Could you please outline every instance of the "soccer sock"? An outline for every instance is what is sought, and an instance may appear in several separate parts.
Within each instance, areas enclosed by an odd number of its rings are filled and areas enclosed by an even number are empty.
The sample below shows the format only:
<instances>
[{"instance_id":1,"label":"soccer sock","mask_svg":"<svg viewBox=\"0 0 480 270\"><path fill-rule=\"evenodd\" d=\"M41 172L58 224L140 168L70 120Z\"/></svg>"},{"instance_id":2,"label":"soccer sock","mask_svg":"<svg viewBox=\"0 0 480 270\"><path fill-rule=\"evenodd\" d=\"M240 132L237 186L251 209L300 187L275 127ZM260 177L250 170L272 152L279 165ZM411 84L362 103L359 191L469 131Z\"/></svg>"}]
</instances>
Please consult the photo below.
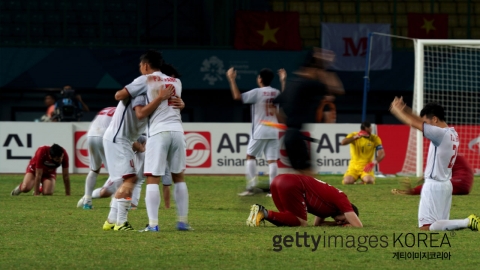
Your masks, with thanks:
<instances>
[{"instance_id":1,"label":"soccer sock","mask_svg":"<svg viewBox=\"0 0 480 270\"><path fill-rule=\"evenodd\" d=\"M114 197L112 197L110 205L110 211L108 216L107 221L112 224L116 223L117 218L118 208L117 199Z\"/></svg>"},{"instance_id":2,"label":"soccer sock","mask_svg":"<svg viewBox=\"0 0 480 270\"><path fill-rule=\"evenodd\" d=\"M277 162L274 162L269 164L269 186L270 186L273 180L278 174L278 166Z\"/></svg>"},{"instance_id":3,"label":"soccer sock","mask_svg":"<svg viewBox=\"0 0 480 270\"><path fill-rule=\"evenodd\" d=\"M268 213L268 218L265 219L269 221L275 225L279 226L283 225L290 226L300 226L301 224L300 220L293 214L289 212L276 212L269 210Z\"/></svg>"},{"instance_id":4,"label":"soccer sock","mask_svg":"<svg viewBox=\"0 0 480 270\"><path fill-rule=\"evenodd\" d=\"M87 176L86 178L85 189L85 196L86 200L85 201L91 200L93 191L95 186L98 175L98 174L93 171L90 171Z\"/></svg>"},{"instance_id":5,"label":"soccer sock","mask_svg":"<svg viewBox=\"0 0 480 270\"><path fill-rule=\"evenodd\" d=\"M98 188L96 189L92 192L92 198L95 199L100 198L101 189L103 188Z\"/></svg>"},{"instance_id":6,"label":"soccer sock","mask_svg":"<svg viewBox=\"0 0 480 270\"><path fill-rule=\"evenodd\" d=\"M185 222L186 224L188 217L188 207L189 199L187 186L185 182L178 182L180 183L175 183L175 198L177 207L178 221L181 222Z\"/></svg>"},{"instance_id":7,"label":"soccer sock","mask_svg":"<svg viewBox=\"0 0 480 270\"><path fill-rule=\"evenodd\" d=\"M138 202L139 202L141 196L141 192L143 181L139 180L137 180L137 183L133 191L132 198L132 205L138 206Z\"/></svg>"},{"instance_id":8,"label":"soccer sock","mask_svg":"<svg viewBox=\"0 0 480 270\"><path fill-rule=\"evenodd\" d=\"M463 229L468 227L469 220L467 217L466 219L448 220L440 220L436 221L432 224L430 226L429 230L432 231L439 231L452 230Z\"/></svg>"},{"instance_id":9,"label":"soccer sock","mask_svg":"<svg viewBox=\"0 0 480 270\"><path fill-rule=\"evenodd\" d=\"M146 187L146 195L145 200L147 212L149 220L149 225L150 227L154 227L158 225L158 210L160 206L160 202L161 198L160 197L159 185L157 184L147 184Z\"/></svg>"},{"instance_id":10,"label":"soccer sock","mask_svg":"<svg viewBox=\"0 0 480 270\"><path fill-rule=\"evenodd\" d=\"M120 226L124 224L128 219L128 209L130 208L131 202L131 198L118 198L117 201L118 208L117 219L117 223L116 221L117 226Z\"/></svg>"},{"instance_id":11,"label":"soccer sock","mask_svg":"<svg viewBox=\"0 0 480 270\"><path fill-rule=\"evenodd\" d=\"M256 160L254 159L249 159L247 160L246 161L246 170L247 184L246 188L249 189L255 186L256 185L255 180L251 181L256 177Z\"/></svg>"}]
</instances>

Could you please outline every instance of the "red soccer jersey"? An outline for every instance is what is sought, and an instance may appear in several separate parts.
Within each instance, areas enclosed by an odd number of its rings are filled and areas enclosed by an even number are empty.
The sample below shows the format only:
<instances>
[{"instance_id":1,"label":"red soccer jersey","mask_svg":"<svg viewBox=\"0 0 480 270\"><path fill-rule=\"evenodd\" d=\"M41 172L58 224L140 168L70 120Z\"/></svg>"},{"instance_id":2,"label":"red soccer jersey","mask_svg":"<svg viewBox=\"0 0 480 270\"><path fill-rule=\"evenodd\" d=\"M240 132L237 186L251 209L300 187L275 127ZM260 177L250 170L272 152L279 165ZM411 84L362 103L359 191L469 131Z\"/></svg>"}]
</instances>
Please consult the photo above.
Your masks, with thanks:
<instances>
[{"instance_id":1,"label":"red soccer jersey","mask_svg":"<svg viewBox=\"0 0 480 270\"><path fill-rule=\"evenodd\" d=\"M307 210L310 213L316 216L324 218L329 217L333 215L340 214L347 212L354 212L350 202L345 194L340 190L322 181L309 176L296 175L300 177L303 184L304 193Z\"/></svg>"},{"instance_id":2,"label":"red soccer jersey","mask_svg":"<svg viewBox=\"0 0 480 270\"><path fill-rule=\"evenodd\" d=\"M62 163L57 163L52 160L49 155L50 147L51 146L42 146L37 149L37 150L34 157L30 160L29 168L39 169L43 169L43 174L51 173L55 173L57 168L62 164L62 168L68 168L69 166L69 160L67 152L62 147L64 156L63 157Z\"/></svg>"},{"instance_id":3,"label":"red soccer jersey","mask_svg":"<svg viewBox=\"0 0 480 270\"><path fill-rule=\"evenodd\" d=\"M453 186L461 189L467 191L467 193L470 191L473 184L474 176L472 168L464 157L460 155L458 155L452 168L452 175L451 179L452 183Z\"/></svg>"}]
</instances>

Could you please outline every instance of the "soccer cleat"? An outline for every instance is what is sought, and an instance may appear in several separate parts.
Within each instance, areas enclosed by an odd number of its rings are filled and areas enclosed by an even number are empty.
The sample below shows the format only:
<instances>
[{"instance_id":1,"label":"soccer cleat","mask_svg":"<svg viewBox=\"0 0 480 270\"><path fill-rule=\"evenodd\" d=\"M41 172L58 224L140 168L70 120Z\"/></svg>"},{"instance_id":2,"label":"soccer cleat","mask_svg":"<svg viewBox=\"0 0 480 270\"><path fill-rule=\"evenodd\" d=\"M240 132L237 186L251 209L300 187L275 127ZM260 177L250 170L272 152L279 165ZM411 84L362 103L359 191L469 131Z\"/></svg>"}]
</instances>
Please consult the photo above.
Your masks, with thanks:
<instances>
[{"instance_id":1,"label":"soccer cleat","mask_svg":"<svg viewBox=\"0 0 480 270\"><path fill-rule=\"evenodd\" d=\"M89 202L88 202L84 204L83 205L83 209L85 210L89 210L93 209L93 206L91 201Z\"/></svg>"},{"instance_id":2,"label":"soccer cleat","mask_svg":"<svg viewBox=\"0 0 480 270\"><path fill-rule=\"evenodd\" d=\"M120 226L119 226L115 224L114 231L133 231L134 229L128 221L127 221L124 223Z\"/></svg>"},{"instance_id":3,"label":"soccer cleat","mask_svg":"<svg viewBox=\"0 0 480 270\"><path fill-rule=\"evenodd\" d=\"M138 231L141 232L159 232L159 228L157 224L155 227L150 227L148 223L145 228L141 230Z\"/></svg>"},{"instance_id":4,"label":"soccer cleat","mask_svg":"<svg viewBox=\"0 0 480 270\"><path fill-rule=\"evenodd\" d=\"M11 191L11 196L17 196L21 193L20 186L19 184L15 189Z\"/></svg>"},{"instance_id":5,"label":"soccer cleat","mask_svg":"<svg viewBox=\"0 0 480 270\"><path fill-rule=\"evenodd\" d=\"M254 193L252 189L248 189L248 190L243 191L245 192L238 193L238 196L250 196L254 195Z\"/></svg>"},{"instance_id":6,"label":"soccer cleat","mask_svg":"<svg viewBox=\"0 0 480 270\"><path fill-rule=\"evenodd\" d=\"M109 231L114 229L115 225L114 223L112 224L107 221L109 220L105 221L105 222L103 226L103 230L105 231Z\"/></svg>"},{"instance_id":7,"label":"soccer cleat","mask_svg":"<svg viewBox=\"0 0 480 270\"><path fill-rule=\"evenodd\" d=\"M398 189L392 189L391 192L392 194L397 195L407 195L408 193L407 191Z\"/></svg>"},{"instance_id":8,"label":"soccer cleat","mask_svg":"<svg viewBox=\"0 0 480 270\"><path fill-rule=\"evenodd\" d=\"M268 193L267 192L266 197L272 197L272 194L270 193Z\"/></svg>"},{"instance_id":9,"label":"soccer cleat","mask_svg":"<svg viewBox=\"0 0 480 270\"><path fill-rule=\"evenodd\" d=\"M182 222L177 222L177 230L182 231L191 231L193 230L188 223Z\"/></svg>"},{"instance_id":10,"label":"soccer cleat","mask_svg":"<svg viewBox=\"0 0 480 270\"><path fill-rule=\"evenodd\" d=\"M77 203L77 208L79 208L83 207L84 203L83 204L84 196L81 198L80 199Z\"/></svg>"},{"instance_id":11,"label":"soccer cleat","mask_svg":"<svg viewBox=\"0 0 480 270\"><path fill-rule=\"evenodd\" d=\"M264 221L265 215L264 211L266 211L265 207L261 205L257 204L255 204L251 206L251 209L250 214L246 221L246 224L247 226L256 227L260 226L260 223L263 223L265 226L265 222Z\"/></svg>"},{"instance_id":12,"label":"soccer cleat","mask_svg":"<svg viewBox=\"0 0 480 270\"><path fill-rule=\"evenodd\" d=\"M480 221L480 217L477 216L473 214L472 214L467 218L469 219L468 228L469 228L473 231L478 231L479 229Z\"/></svg>"}]
</instances>

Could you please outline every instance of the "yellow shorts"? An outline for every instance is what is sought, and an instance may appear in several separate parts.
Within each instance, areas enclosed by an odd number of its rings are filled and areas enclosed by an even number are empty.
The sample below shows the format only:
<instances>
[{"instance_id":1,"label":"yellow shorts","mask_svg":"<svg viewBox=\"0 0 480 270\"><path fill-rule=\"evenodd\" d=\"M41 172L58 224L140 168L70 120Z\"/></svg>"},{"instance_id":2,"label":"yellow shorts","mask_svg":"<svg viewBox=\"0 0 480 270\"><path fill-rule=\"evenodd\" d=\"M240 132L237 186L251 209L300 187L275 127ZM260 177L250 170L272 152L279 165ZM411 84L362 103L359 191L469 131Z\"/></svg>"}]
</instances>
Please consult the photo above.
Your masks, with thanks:
<instances>
[{"instance_id":1,"label":"yellow shorts","mask_svg":"<svg viewBox=\"0 0 480 270\"><path fill-rule=\"evenodd\" d=\"M361 179L365 176L370 175L373 177L374 177L374 170L373 170L369 172L368 173L363 170L366 165L367 164L358 164L350 163L346 172L344 175L344 177L348 176L352 176L355 180Z\"/></svg>"}]
</instances>

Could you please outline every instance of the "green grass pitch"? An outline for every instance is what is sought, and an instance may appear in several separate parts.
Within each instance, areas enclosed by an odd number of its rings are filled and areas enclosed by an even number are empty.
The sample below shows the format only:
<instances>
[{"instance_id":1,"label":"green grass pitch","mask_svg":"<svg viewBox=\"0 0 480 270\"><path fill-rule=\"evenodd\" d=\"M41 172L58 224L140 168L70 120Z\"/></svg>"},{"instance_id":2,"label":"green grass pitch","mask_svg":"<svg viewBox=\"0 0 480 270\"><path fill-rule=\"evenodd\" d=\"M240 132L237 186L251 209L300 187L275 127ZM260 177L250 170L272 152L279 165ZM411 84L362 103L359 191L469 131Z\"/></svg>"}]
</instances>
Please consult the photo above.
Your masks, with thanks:
<instances>
[{"instance_id":1,"label":"green grass pitch","mask_svg":"<svg viewBox=\"0 0 480 270\"><path fill-rule=\"evenodd\" d=\"M249 197L237 197L237 193L243 190L245 181L243 176L198 176L188 175L186 179L190 198L189 221L194 230L190 232L175 231L176 213L173 199L171 209L164 209L163 201L159 213L160 233L151 233L103 231L102 226L109 212L109 199L94 199L94 209L89 211L76 208L76 203L83 194L85 175L72 175L72 196L66 197L60 175L54 196L48 197L35 197L28 193L13 198L9 192L23 179L22 175L0 175L0 211L2 219L0 231L0 269L243 269L454 269L477 269L480 264L480 232L473 232L468 229L452 232L422 233L417 228L418 196L390 195L390 189L400 187L398 178L378 178L376 185L358 185L344 186L340 184L341 176L323 176L319 178L343 190L358 207L364 228L322 227L293 228L285 227L276 227L266 221L266 227L252 228L245 225L250 206L255 203L263 204L268 209L276 209L271 199L261 194ZM471 194L467 196L454 196L450 219L466 218L471 212L480 215L480 187L477 179ZM148 221L144 201L144 187L138 210L129 212L129 220L135 229L142 229ZM451 254L449 259L436 258L439 252ZM96 185L101 185L107 178L101 174ZM303 238L295 239L297 234L308 237L308 242ZM309 224L313 224L313 216L309 216ZM317 240L316 250L312 238ZM267 177L262 177L263 184Z\"/></svg>"}]
</instances>

